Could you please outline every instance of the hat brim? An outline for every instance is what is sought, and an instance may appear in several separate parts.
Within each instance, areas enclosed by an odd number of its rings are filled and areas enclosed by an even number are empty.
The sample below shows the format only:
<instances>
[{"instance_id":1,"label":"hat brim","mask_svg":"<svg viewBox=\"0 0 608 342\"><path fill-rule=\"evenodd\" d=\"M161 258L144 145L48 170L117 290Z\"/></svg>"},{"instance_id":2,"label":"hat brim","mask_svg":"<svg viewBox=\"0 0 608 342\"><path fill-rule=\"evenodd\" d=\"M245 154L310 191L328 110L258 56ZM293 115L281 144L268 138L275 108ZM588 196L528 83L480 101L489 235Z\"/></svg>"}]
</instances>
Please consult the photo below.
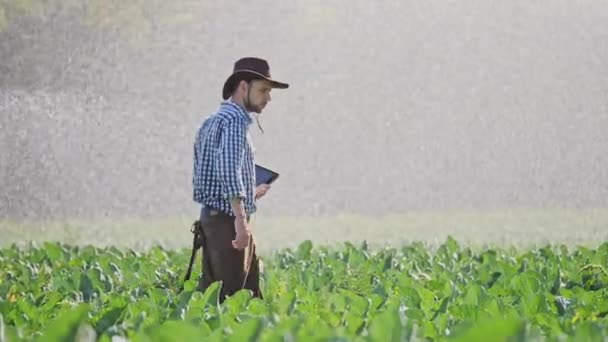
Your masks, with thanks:
<instances>
[{"instance_id":1,"label":"hat brim","mask_svg":"<svg viewBox=\"0 0 608 342\"><path fill-rule=\"evenodd\" d=\"M248 75L249 76L253 76L254 79L263 79L271 83L271 87L279 89L285 89L289 88L289 84L284 82L277 81L262 74L251 70L243 70L235 72L228 77L224 84L222 94L224 100L228 99L231 95L231 93L234 88L234 84L240 77Z\"/></svg>"}]
</instances>

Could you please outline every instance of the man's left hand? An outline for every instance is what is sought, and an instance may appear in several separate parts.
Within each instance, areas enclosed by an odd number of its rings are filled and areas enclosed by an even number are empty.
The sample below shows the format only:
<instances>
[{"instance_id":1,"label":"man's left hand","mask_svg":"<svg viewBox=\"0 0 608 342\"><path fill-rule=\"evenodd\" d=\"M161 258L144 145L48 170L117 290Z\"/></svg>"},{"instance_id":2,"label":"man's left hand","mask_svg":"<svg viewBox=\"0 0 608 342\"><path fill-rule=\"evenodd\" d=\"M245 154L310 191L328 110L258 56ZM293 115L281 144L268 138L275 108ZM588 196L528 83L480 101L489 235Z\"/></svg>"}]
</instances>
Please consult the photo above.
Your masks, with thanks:
<instances>
[{"instance_id":1,"label":"man's left hand","mask_svg":"<svg viewBox=\"0 0 608 342\"><path fill-rule=\"evenodd\" d=\"M270 185L268 184L262 184L256 187L256 199L263 197L270 188Z\"/></svg>"}]
</instances>

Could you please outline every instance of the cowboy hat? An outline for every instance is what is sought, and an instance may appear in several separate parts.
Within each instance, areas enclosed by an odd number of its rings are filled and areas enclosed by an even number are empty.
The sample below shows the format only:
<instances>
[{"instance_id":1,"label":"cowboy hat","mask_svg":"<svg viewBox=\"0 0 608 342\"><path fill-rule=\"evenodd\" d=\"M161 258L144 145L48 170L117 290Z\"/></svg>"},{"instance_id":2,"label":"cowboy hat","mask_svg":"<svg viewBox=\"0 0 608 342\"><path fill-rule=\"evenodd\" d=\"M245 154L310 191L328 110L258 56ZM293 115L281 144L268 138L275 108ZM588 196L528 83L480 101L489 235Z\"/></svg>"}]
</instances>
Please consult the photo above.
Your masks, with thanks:
<instances>
[{"instance_id":1,"label":"cowboy hat","mask_svg":"<svg viewBox=\"0 0 608 342\"><path fill-rule=\"evenodd\" d=\"M269 65L267 61L263 59L255 57L244 57L235 62L233 72L224 83L222 96L224 100L229 98L237 83L241 80L264 79L270 82L273 88L285 89L289 88L289 84L277 81L271 78L269 70Z\"/></svg>"}]
</instances>

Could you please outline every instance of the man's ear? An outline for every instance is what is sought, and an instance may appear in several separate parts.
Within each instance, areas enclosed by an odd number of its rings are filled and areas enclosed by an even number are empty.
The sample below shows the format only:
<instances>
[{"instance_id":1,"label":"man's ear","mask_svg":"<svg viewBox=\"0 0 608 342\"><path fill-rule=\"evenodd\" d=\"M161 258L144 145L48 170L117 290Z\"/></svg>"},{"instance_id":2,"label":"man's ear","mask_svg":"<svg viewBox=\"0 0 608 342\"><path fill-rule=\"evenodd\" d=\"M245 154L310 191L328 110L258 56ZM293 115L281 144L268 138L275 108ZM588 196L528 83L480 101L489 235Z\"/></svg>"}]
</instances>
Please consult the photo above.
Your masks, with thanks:
<instances>
[{"instance_id":1,"label":"man's ear","mask_svg":"<svg viewBox=\"0 0 608 342\"><path fill-rule=\"evenodd\" d=\"M244 92L242 93L247 93L248 89L249 85L250 86L248 82L244 80L240 80L242 81L239 81L238 88L239 88Z\"/></svg>"}]
</instances>

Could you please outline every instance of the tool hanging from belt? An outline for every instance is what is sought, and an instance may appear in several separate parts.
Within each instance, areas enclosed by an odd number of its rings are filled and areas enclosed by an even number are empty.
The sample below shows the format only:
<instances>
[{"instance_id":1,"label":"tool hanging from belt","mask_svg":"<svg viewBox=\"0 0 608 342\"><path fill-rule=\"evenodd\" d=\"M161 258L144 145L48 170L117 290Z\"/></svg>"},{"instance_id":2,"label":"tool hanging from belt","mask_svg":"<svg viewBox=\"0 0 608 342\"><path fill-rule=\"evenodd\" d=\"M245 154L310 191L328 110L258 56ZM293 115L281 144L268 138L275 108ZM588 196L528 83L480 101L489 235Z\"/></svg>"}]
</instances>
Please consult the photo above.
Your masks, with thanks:
<instances>
[{"instance_id":1,"label":"tool hanging from belt","mask_svg":"<svg viewBox=\"0 0 608 342\"><path fill-rule=\"evenodd\" d=\"M192 250L190 258L189 265L184 278L184 283L190 279L194 262L196 258L196 255L199 249L205 248L205 238L200 220L197 220L192 224L191 231L193 234L193 241ZM182 292L185 284L182 284L178 292ZM208 262L207 257L206 259L203 254L203 262Z\"/></svg>"},{"instance_id":2,"label":"tool hanging from belt","mask_svg":"<svg viewBox=\"0 0 608 342\"><path fill-rule=\"evenodd\" d=\"M194 262L199 249L204 249L206 245L206 241L204 233L202 227L201 219L199 218L192 223L191 231L193 234L193 243L191 255L189 265L186 274L184 278L184 283L190 279ZM218 213L210 208L205 206L202 210L201 214L206 216L211 215L215 215ZM203 252L202 259L203 257L203 263L206 263L206 268L210 273L209 261L205 257ZM183 284L180 288L180 293L183 289Z\"/></svg>"},{"instance_id":3,"label":"tool hanging from belt","mask_svg":"<svg viewBox=\"0 0 608 342\"><path fill-rule=\"evenodd\" d=\"M191 228L191 232L193 233L193 243L191 255L189 265L186 274L184 278L184 282L189 280L191 276L192 270L193 265L195 260L197 251L203 246L203 239L204 235L203 234L201 225L200 220L196 220L193 224Z\"/></svg>"}]
</instances>

